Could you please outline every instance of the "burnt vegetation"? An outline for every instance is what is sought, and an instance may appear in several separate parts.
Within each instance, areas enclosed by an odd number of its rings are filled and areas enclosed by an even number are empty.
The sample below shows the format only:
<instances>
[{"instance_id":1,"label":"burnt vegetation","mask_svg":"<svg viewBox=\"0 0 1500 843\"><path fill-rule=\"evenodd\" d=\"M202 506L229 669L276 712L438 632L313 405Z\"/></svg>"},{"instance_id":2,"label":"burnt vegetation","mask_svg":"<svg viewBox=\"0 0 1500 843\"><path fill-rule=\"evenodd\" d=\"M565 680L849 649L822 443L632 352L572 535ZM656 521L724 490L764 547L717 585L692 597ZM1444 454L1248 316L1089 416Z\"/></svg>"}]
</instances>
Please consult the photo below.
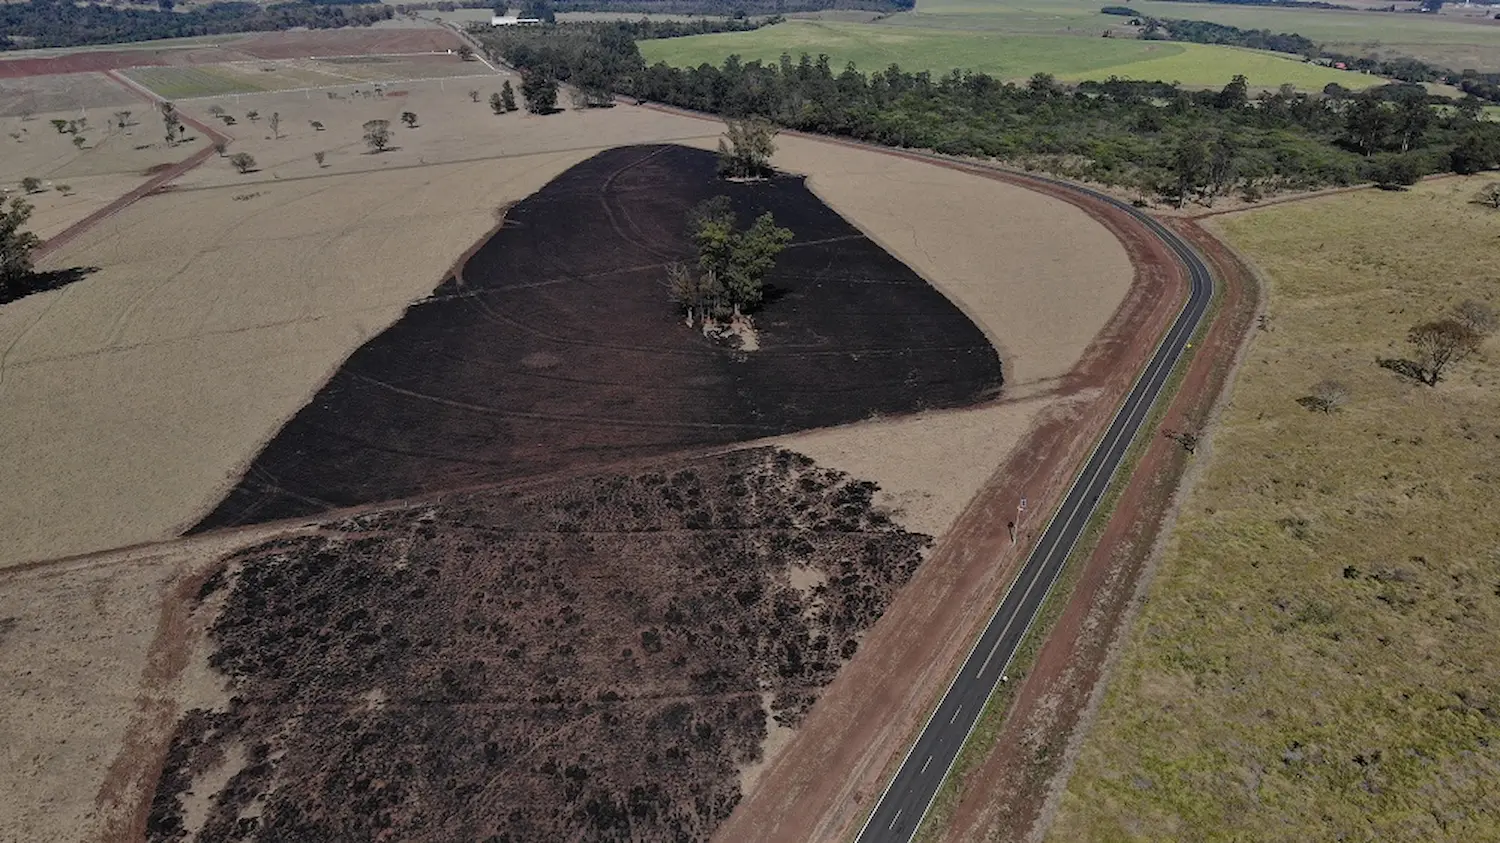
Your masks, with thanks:
<instances>
[{"instance_id":1,"label":"burnt vegetation","mask_svg":"<svg viewBox=\"0 0 1500 843\"><path fill-rule=\"evenodd\" d=\"M762 448L624 474L453 496L434 504L382 511L328 524L320 535L277 540L233 555L204 583L197 611L212 612L210 663L228 677L231 699L223 711L192 710L179 719L150 810L150 841L205 840L693 840L706 838L739 800L738 769L759 759L768 719L794 726L919 564L931 539L902 530L871 502L876 488L786 451ZM190 790L207 807L201 828L189 828L183 800ZM207 794L204 773L229 767L219 791Z\"/></svg>"},{"instance_id":2,"label":"burnt vegetation","mask_svg":"<svg viewBox=\"0 0 1500 843\"><path fill-rule=\"evenodd\" d=\"M581 163L506 212L504 225L451 279L358 351L264 449L246 475L197 530L295 517L344 506L377 503L728 443L927 409L967 406L993 397L1001 388L1001 361L986 337L953 303L816 198L796 176L735 183L718 179L715 153L672 145L612 149ZM741 305L754 307L758 347L752 353L684 328L670 297L668 267L693 261L698 252L686 221L690 209L718 195L715 213L730 231L751 233L768 212L793 237L727 238L728 265L713 264L721 283L747 285ZM785 249L770 255L763 247L769 238Z\"/></svg>"}]
</instances>

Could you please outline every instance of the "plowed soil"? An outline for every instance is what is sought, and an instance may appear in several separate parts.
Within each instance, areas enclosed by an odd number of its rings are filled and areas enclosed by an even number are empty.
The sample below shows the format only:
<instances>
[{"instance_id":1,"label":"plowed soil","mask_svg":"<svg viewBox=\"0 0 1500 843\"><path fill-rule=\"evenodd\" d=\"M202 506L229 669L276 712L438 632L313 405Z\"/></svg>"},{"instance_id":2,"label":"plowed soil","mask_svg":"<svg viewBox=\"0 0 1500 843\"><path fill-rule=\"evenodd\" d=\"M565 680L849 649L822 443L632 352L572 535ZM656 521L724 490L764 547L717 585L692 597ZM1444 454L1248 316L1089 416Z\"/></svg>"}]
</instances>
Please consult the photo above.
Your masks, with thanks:
<instances>
[{"instance_id":1,"label":"plowed soil","mask_svg":"<svg viewBox=\"0 0 1500 843\"><path fill-rule=\"evenodd\" d=\"M178 721L144 829L148 841L205 840L703 840L739 799L738 767L758 759L769 721L794 726L919 563L931 539L901 529L870 504L876 488L786 451L761 448L625 474L452 496L429 505L383 511L325 525L317 535L278 539L233 555L212 572L196 596L196 610L209 625L208 663L228 677L227 705L189 710Z\"/></svg>"},{"instance_id":2,"label":"plowed soil","mask_svg":"<svg viewBox=\"0 0 1500 843\"><path fill-rule=\"evenodd\" d=\"M743 185L718 181L712 152L657 144L598 153L509 210L503 227L426 301L413 306L399 322L356 352L325 387L264 449L239 483L195 531L299 516L694 447L724 444L918 410L969 405L994 396L1002 385L1000 360L984 335L955 305L821 202L794 176ZM692 259L684 218L693 205L716 194L728 195L744 222L767 211L796 235L768 278L768 304L756 316L759 350L742 352L685 327L669 302L664 281L666 263Z\"/></svg>"}]
</instances>

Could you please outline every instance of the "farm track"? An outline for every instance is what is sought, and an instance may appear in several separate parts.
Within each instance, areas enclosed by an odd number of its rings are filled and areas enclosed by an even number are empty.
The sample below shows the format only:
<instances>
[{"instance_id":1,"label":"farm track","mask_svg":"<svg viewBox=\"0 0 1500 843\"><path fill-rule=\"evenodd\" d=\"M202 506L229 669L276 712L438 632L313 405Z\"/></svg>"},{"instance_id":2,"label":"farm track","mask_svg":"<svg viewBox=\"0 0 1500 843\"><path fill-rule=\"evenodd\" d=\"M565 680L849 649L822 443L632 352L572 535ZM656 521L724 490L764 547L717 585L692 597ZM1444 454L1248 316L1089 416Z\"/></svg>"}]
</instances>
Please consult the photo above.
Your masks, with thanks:
<instances>
[{"instance_id":1,"label":"farm track","mask_svg":"<svg viewBox=\"0 0 1500 843\"><path fill-rule=\"evenodd\" d=\"M74 223L41 244L35 252L36 257L43 258L75 239L90 229L200 165L214 154L213 144L222 141L228 143L232 138L185 114L180 114L182 122L203 133L209 139L209 144L184 160L168 167L114 201ZM156 106L165 101L145 88L113 71L104 73L111 80Z\"/></svg>"}]
</instances>

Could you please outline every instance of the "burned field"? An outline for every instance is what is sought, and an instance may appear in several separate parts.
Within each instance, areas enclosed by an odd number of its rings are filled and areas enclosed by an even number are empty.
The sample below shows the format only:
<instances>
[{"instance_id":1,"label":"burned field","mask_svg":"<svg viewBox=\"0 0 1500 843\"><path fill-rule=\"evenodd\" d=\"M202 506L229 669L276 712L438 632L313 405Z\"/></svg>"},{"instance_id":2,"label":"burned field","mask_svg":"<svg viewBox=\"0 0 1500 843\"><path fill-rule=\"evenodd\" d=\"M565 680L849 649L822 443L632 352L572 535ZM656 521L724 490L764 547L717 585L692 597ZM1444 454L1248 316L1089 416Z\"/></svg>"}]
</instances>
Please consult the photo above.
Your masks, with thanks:
<instances>
[{"instance_id":1,"label":"burned field","mask_svg":"<svg viewBox=\"0 0 1500 843\"><path fill-rule=\"evenodd\" d=\"M194 531L302 516L341 507L386 501L857 421L868 417L974 404L998 393L1002 364L984 334L954 304L820 201L798 177L786 176L755 184L718 181L714 155L678 145L613 148L578 165L508 211L505 223L440 289L359 350L261 452L240 481ZM755 317L760 349L747 353L685 328L668 301L664 267L691 257L684 216L694 204L716 195L728 196L742 221L768 210L796 236L768 278L768 303Z\"/></svg>"},{"instance_id":2,"label":"burned field","mask_svg":"<svg viewBox=\"0 0 1500 843\"><path fill-rule=\"evenodd\" d=\"M229 679L228 700L220 710L191 709L176 724L151 806L147 840L690 840L706 838L740 799L738 769L758 758L769 718L795 725L919 564L931 539L904 531L870 505L874 487L784 450L756 448L641 470L452 495L428 504L386 510L327 523L317 535L283 538L235 554L215 568L196 599L208 631L206 659Z\"/></svg>"}]
</instances>

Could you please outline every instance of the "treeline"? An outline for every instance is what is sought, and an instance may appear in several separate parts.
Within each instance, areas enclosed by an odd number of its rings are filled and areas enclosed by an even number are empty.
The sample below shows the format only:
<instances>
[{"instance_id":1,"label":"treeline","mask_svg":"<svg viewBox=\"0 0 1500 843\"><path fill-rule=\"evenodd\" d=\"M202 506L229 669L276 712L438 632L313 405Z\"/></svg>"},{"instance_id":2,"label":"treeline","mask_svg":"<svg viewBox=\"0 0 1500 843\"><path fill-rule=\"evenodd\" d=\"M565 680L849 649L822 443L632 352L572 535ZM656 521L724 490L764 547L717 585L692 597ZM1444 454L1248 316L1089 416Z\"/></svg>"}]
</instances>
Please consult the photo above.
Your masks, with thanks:
<instances>
[{"instance_id":1,"label":"treeline","mask_svg":"<svg viewBox=\"0 0 1500 843\"><path fill-rule=\"evenodd\" d=\"M889 12L906 11L914 8L915 0L555 0L554 7L556 12L630 12L724 16L767 15L842 9Z\"/></svg>"},{"instance_id":2,"label":"treeline","mask_svg":"<svg viewBox=\"0 0 1500 843\"><path fill-rule=\"evenodd\" d=\"M77 5L69 0L32 0L28 2L0 4L0 50L36 47L66 47L253 31L273 31L300 27L320 29L367 25L394 17L394 8L374 3L366 5L331 5L323 0L303 0L266 6L245 2L216 3L180 13L161 9L120 8L98 5Z\"/></svg>"},{"instance_id":3,"label":"treeline","mask_svg":"<svg viewBox=\"0 0 1500 843\"><path fill-rule=\"evenodd\" d=\"M1251 99L1243 76L1220 91L1186 91L1168 83L1110 80L1068 88L1041 74L1025 85L1005 84L987 75L956 70L941 77L891 68L867 74L852 65L835 72L826 56L745 63L733 55L720 67L674 68L661 63L647 68L627 32L598 26L570 36L557 32L516 33L496 46L502 58L528 72L584 75L594 89L609 88L643 99L733 117L761 116L788 128L845 136L880 144L994 158L1182 201L1210 201L1232 188L1252 198L1267 192L1374 181L1401 185L1431 172L1487 170L1500 162L1500 125L1480 121L1476 107L1438 109L1421 88L1341 99L1298 93L1289 87Z\"/></svg>"}]
</instances>

